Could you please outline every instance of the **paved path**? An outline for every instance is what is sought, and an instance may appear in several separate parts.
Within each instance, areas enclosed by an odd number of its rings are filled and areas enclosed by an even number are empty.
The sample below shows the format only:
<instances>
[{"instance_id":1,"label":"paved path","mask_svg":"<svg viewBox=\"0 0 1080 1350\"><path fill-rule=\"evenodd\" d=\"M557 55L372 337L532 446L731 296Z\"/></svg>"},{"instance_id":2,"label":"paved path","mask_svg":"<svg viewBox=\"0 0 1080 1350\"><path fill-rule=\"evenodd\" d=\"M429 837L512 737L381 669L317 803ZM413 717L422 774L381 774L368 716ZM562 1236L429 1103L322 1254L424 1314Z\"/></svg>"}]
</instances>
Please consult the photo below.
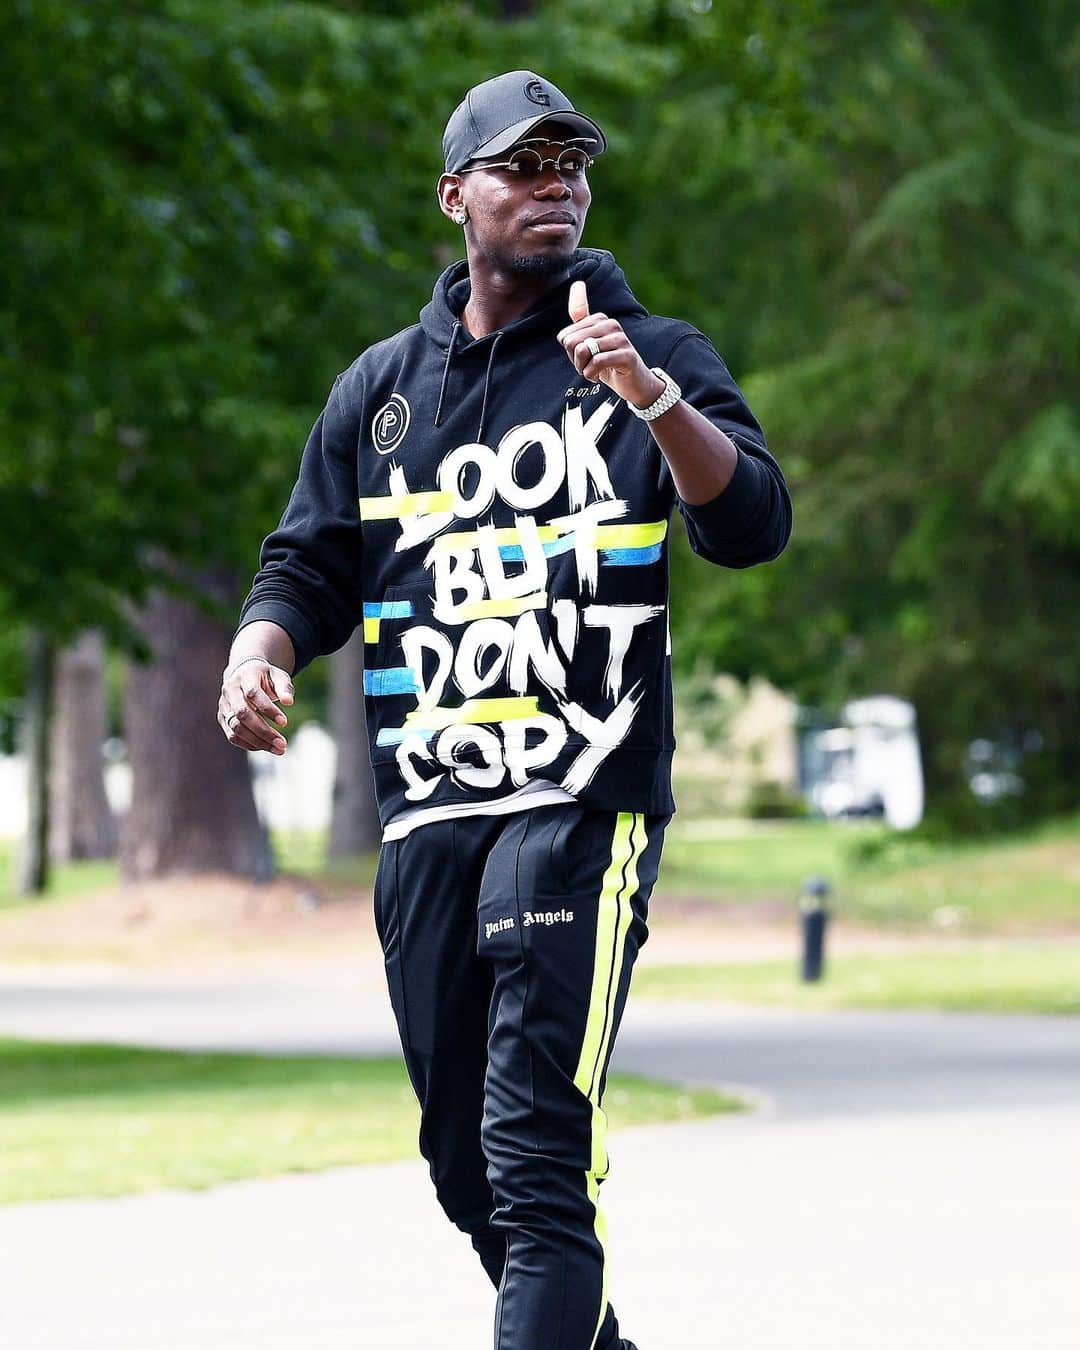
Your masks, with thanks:
<instances>
[{"instance_id":1,"label":"paved path","mask_svg":"<svg viewBox=\"0 0 1080 1350\"><path fill-rule=\"evenodd\" d=\"M761 1095L762 1110L750 1116L624 1131L611 1136L612 1174L603 1189L612 1237L613 1296L626 1331L646 1350L946 1350L1075 1350L1080 1227L1080 1019L922 1014L794 1013L783 1010L650 1004L632 999L616 1050L615 1065L698 1081L741 1085ZM360 1350L478 1350L489 1345L492 1293L465 1239L441 1217L422 1162L109 1200L0 1209L4 1296L0 1300L0 1342L14 1350ZM72 981L61 973L29 983L10 973L0 977L0 1033L184 1045L364 1052L397 1047L383 996L334 976L320 981Z\"/></svg>"},{"instance_id":2,"label":"paved path","mask_svg":"<svg viewBox=\"0 0 1080 1350\"><path fill-rule=\"evenodd\" d=\"M1080 1106L1080 1018L923 1012L805 1011L723 1004L651 1002L631 996L615 1050L614 1065L681 1081L734 1084L765 1101L769 1110L786 1118L924 1110ZM72 978L61 971L28 977L0 968L0 1034L191 1048L334 1054L398 1054L397 1035L385 989L335 972L270 979L251 975L216 981L113 974Z\"/></svg>"}]
</instances>

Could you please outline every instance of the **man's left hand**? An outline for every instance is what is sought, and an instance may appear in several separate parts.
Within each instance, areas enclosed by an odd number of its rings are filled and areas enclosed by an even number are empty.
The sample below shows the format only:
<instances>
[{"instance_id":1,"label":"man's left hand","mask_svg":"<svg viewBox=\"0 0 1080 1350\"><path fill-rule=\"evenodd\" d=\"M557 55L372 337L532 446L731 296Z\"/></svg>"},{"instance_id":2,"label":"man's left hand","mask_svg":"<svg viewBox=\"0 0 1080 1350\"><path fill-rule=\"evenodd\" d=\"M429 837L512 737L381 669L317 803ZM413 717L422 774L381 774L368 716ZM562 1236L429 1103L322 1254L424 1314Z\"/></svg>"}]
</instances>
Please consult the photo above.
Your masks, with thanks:
<instances>
[{"instance_id":1,"label":"man's left hand","mask_svg":"<svg viewBox=\"0 0 1080 1350\"><path fill-rule=\"evenodd\" d=\"M627 336L619 322L600 312L590 314L585 282L578 279L572 283L569 295L569 312L572 323L556 335L578 371L589 381L602 381L621 397L639 407L647 407L664 391L665 383L650 370ZM601 349L595 357L584 341L589 338L595 339Z\"/></svg>"}]
</instances>

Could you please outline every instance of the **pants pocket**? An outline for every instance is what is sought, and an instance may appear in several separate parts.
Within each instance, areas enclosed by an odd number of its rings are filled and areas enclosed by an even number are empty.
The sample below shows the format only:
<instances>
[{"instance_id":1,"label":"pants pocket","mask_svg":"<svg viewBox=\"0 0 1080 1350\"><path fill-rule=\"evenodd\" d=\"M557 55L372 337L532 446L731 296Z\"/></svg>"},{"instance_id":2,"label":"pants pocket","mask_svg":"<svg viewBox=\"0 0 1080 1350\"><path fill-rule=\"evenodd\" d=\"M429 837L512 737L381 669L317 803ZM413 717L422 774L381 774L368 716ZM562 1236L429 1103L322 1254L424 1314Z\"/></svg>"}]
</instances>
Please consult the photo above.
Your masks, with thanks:
<instances>
[{"instance_id":1,"label":"pants pocket","mask_svg":"<svg viewBox=\"0 0 1080 1350\"><path fill-rule=\"evenodd\" d=\"M392 840L382 844L378 858L374 888L373 904L375 925L383 955L389 995L403 1044L408 1043L409 1037L402 965L401 934L397 889L397 859L398 841Z\"/></svg>"}]
</instances>

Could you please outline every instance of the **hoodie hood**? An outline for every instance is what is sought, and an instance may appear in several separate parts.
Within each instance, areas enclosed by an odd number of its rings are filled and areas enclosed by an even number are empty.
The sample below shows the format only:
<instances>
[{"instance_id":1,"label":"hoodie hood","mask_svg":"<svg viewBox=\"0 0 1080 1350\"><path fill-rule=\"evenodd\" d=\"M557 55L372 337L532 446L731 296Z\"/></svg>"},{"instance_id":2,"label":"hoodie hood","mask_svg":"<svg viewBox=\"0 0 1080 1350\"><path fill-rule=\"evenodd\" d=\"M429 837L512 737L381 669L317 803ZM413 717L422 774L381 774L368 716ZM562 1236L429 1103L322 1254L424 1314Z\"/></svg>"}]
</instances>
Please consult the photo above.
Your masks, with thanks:
<instances>
[{"instance_id":1,"label":"hoodie hood","mask_svg":"<svg viewBox=\"0 0 1080 1350\"><path fill-rule=\"evenodd\" d=\"M419 322L426 335L445 354L440 391L433 424L439 426L450 383L452 362L486 356L482 404L475 440L482 441L486 413L500 344L534 340L539 334L557 332L567 324L570 283L580 279L586 283L590 308L616 318L649 313L632 292L623 271L609 250L581 247L574 251L566 278L539 298L534 305L505 326L480 338L471 338L460 319L472 291L467 259L455 260L437 279L431 299L420 311Z\"/></svg>"}]
</instances>

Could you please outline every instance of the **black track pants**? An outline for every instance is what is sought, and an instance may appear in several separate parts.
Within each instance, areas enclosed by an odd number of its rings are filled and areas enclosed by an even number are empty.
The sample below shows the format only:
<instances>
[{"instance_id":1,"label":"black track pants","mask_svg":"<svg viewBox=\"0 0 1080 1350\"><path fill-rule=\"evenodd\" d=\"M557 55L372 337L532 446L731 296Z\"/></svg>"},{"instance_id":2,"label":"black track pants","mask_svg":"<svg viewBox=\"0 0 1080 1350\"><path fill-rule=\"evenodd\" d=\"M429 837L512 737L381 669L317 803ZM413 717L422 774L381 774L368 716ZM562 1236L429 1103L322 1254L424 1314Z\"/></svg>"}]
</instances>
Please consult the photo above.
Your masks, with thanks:
<instances>
[{"instance_id":1,"label":"black track pants","mask_svg":"<svg viewBox=\"0 0 1080 1350\"><path fill-rule=\"evenodd\" d=\"M580 803L565 803L429 823L381 846L375 888L375 916L406 1064L422 1110L419 1144L445 1212L470 1238L497 1289L494 1350L621 1350L618 1323L608 1300L606 1229L597 1193L608 1168L602 1098L610 1055L625 1005L634 958L647 937L647 909L670 816L591 809Z\"/></svg>"}]
</instances>

